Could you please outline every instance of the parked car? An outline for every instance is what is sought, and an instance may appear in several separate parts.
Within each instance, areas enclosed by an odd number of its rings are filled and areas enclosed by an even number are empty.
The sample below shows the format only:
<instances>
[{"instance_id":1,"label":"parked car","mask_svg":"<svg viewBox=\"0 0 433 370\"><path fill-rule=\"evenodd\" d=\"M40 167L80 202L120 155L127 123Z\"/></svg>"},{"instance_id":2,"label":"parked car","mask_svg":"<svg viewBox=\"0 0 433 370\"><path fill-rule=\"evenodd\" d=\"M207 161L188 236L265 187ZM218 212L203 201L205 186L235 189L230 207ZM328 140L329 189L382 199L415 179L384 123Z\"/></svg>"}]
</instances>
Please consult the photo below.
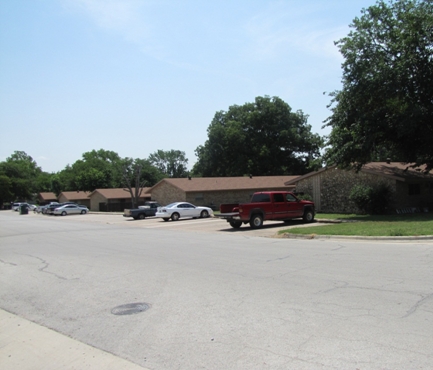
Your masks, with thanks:
<instances>
[{"instance_id":1,"label":"parked car","mask_svg":"<svg viewBox=\"0 0 433 370\"><path fill-rule=\"evenodd\" d=\"M15 202L17 203L13 203L11 209L15 211L20 211L20 207L22 206L26 206L28 210L34 210L36 207L36 205L31 204L24 202Z\"/></svg>"},{"instance_id":2,"label":"parked car","mask_svg":"<svg viewBox=\"0 0 433 370\"><path fill-rule=\"evenodd\" d=\"M50 208L50 206L52 207L51 210L54 210L55 206L56 207L63 205L57 202L49 202L51 203L41 206L40 207L40 212L43 214L47 214Z\"/></svg>"},{"instance_id":3,"label":"parked car","mask_svg":"<svg viewBox=\"0 0 433 370\"><path fill-rule=\"evenodd\" d=\"M155 217L163 218L164 221L168 221L170 218L174 221L176 221L180 218L203 218L210 217L213 213L212 209L208 207L196 206L192 204L185 202L176 202L163 207L159 207L155 215Z\"/></svg>"},{"instance_id":4,"label":"parked car","mask_svg":"<svg viewBox=\"0 0 433 370\"><path fill-rule=\"evenodd\" d=\"M63 216L71 214L85 214L90 211L87 207L83 206L79 206L75 204L66 204L58 207L53 210L53 214L56 215L61 215Z\"/></svg>"},{"instance_id":5,"label":"parked car","mask_svg":"<svg viewBox=\"0 0 433 370\"><path fill-rule=\"evenodd\" d=\"M73 205L78 206L78 204L71 202L66 202L64 203L50 203L47 207L44 213L46 214L50 214L50 215L54 214L54 210L59 207L67 205Z\"/></svg>"},{"instance_id":6,"label":"parked car","mask_svg":"<svg viewBox=\"0 0 433 370\"><path fill-rule=\"evenodd\" d=\"M22 203L18 202L14 203L13 203L11 207L11 210L15 211L19 211L19 209Z\"/></svg>"}]
</instances>

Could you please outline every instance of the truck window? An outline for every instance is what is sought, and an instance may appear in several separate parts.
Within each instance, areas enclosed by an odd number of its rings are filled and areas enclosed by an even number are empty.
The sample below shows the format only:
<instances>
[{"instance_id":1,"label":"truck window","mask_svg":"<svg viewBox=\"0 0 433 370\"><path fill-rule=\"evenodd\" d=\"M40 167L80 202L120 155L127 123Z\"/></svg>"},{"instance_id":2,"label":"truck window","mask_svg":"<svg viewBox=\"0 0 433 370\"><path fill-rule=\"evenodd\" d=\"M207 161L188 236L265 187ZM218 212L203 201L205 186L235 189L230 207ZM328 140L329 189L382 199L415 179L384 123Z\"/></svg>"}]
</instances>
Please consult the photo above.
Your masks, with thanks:
<instances>
[{"instance_id":1,"label":"truck window","mask_svg":"<svg viewBox=\"0 0 433 370\"><path fill-rule=\"evenodd\" d=\"M270 195L268 194L258 193L260 194L254 194L251 200L252 203L261 202L265 203L266 202L270 202Z\"/></svg>"},{"instance_id":2,"label":"truck window","mask_svg":"<svg viewBox=\"0 0 433 370\"><path fill-rule=\"evenodd\" d=\"M293 195L290 194L287 194L286 196L286 200L289 202L295 202L297 201L297 197L296 199Z\"/></svg>"},{"instance_id":3,"label":"truck window","mask_svg":"<svg viewBox=\"0 0 433 370\"><path fill-rule=\"evenodd\" d=\"M274 201L275 202L284 202L284 198L283 194L277 193L273 195Z\"/></svg>"}]
</instances>

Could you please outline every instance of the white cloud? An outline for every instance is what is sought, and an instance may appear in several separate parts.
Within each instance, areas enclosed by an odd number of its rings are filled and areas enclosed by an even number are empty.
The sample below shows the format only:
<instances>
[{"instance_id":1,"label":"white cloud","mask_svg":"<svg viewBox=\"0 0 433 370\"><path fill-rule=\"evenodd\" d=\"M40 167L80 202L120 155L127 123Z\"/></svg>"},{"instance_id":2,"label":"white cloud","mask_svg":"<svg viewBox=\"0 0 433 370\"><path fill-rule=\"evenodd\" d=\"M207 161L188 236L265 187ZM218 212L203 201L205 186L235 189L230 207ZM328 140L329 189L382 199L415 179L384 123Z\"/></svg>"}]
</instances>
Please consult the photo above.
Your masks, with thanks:
<instances>
[{"instance_id":1,"label":"white cloud","mask_svg":"<svg viewBox=\"0 0 433 370\"><path fill-rule=\"evenodd\" d=\"M129 0L63 0L64 5L70 10L78 11L90 18L96 25L102 29L115 32L123 36L127 41L140 44L144 42L150 35L150 26L146 23L143 9L147 1Z\"/></svg>"},{"instance_id":2,"label":"white cloud","mask_svg":"<svg viewBox=\"0 0 433 370\"><path fill-rule=\"evenodd\" d=\"M317 13L321 11L317 9L314 12L306 8L297 8L296 11L280 4L278 7L274 7L263 13L252 18L245 23L244 29L250 40L248 53L257 59L262 60L278 58L285 54L304 52L314 55L319 55L327 57L340 59L340 54L334 42L347 34L348 30L347 26L327 26L325 21L317 21ZM312 21L305 21L309 19Z\"/></svg>"}]
</instances>

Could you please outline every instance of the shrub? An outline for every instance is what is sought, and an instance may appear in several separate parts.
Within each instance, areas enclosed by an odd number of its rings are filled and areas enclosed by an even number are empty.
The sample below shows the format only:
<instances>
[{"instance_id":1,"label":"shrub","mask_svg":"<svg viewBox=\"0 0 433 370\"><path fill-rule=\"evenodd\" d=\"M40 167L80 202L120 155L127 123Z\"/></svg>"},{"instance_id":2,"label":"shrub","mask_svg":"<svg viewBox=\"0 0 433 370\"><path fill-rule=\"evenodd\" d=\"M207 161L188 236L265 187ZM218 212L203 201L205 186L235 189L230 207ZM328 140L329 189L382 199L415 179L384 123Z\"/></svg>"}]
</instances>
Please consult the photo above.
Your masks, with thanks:
<instances>
[{"instance_id":1,"label":"shrub","mask_svg":"<svg viewBox=\"0 0 433 370\"><path fill-rule=\"evenodd\" d=\"M381 183L374 187L366 185L355 185L352 189L350 194L349 199L355 203L356 205L362 212L372 214L383 214L387 213L391 192L390 188L385 184Z\"/></svg>"},{"instance_id":2,"label":"shrub","mask_svg":"<svg viewBox=\"0 0 433 370\"><path fill-rule=\"evenodd\" d=\"M313 201L312 195L311 197L309 194L301 193L297 193L296 195L298 199L303 200L309 201Z\"/></svg>"}]
</instances>

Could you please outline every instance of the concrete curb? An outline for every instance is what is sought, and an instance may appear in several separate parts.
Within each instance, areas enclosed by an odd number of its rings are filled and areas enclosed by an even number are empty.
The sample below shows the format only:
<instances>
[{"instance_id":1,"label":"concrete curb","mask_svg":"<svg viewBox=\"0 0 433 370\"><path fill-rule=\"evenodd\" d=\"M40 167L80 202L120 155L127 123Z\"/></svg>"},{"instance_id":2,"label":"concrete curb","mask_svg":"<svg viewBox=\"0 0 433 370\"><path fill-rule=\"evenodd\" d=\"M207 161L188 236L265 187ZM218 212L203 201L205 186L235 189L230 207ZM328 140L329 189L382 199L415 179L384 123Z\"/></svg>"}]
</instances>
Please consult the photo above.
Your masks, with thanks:
<instances>
[{"instance_id":1,"label":"concrete curb","mask_svg":"<svg viewBox=\"0 0 433 370\"><path fill-rule=\"evenodd\" d=\"M427 240L433 240L433 235L423 236L356 236L334 235L328 235L306 234L296 234L284 233L286 234L281 234L277 237L291 239L336 239L359 240L367 240L374 241L372 240L383 241L404 241Z\"/></svg>"},{"instance_id":2,"label":"concrete curb","mask_svg":"<svg viewBox=\"0 0 433 370\"><path fill-rule=\"evenodd\" d=\"M104 351L78 341L52 330L0 309L0 323L1 327L0 336L0 361L2 370L31 370L35 369L54 370L62 369L69 370L77 369L132 370L146 370L143 367Z\"/></svg>"},{"instance_id":3,"label":"concrete curb","mask_svg":"<svg viewBox=\"0 0 433 370\"><path fill-rule=\"evenodd\" d=\"M103 212L93 211L89 211L88 214L92 214L109 215L114 215L119 216L119 215L123 216L124 213L122 212Z\"/></svg>"}]
</instances>

